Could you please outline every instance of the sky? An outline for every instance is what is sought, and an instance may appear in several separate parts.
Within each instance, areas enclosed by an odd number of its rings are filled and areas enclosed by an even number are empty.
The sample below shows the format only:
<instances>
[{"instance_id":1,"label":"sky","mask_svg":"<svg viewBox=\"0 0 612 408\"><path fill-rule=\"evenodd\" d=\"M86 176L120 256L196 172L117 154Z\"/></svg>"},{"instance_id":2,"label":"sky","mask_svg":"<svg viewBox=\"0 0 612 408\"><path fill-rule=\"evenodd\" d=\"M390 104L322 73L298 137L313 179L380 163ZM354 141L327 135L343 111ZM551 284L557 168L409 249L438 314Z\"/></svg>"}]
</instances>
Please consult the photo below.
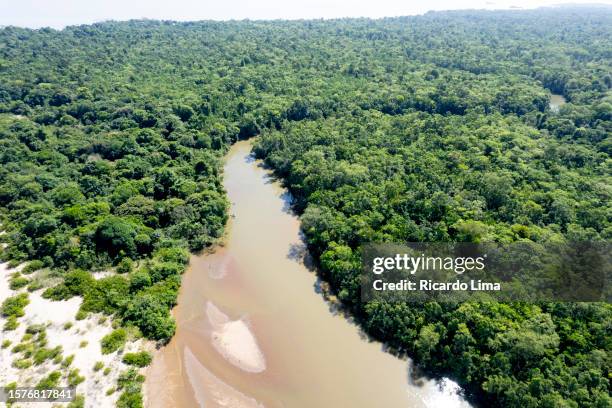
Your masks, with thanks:
<instances>
[{"instance_id":1,"label":"sky","mask_svg":"<svg viewBox=\"0 0 612 408\"><path fill-rule=\"evenodd\" d=\"M612 5L612 0L416 0L237 0L0 0L0 26L12 25L31 28L50 27L60 29L68 25L86 24L108 20L123 20L144 18L185 21L204 20L257 19L299 19L353 17L379 17L421 14L431 10L465 9L470 8L485 9L532 8L563 3L603 3Z\"/></svg>"}]
</instances>

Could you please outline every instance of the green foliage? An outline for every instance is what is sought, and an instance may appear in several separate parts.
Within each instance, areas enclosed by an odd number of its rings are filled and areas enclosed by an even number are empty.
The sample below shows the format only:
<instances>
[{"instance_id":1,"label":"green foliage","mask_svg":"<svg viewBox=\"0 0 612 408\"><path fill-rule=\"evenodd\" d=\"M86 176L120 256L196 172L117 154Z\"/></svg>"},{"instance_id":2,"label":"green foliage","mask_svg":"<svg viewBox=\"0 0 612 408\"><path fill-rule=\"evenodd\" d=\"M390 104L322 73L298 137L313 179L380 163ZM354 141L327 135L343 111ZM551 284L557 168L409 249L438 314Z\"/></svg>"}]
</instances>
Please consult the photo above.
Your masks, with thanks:
<instances>
[{"instance_id":1,"label":"green foliage","mask_svg":"<svg viewBox=\"0 0 612 408\"><path fill-rule=\"evenodd\" d=\"M137 369L131 368L125 372L121 373L117 381L117 388L123 391L117 402L117 408L143 408L142 397L142 384L144 381L144 377L138 373Z\"/></svg>"},{"instance_id":2,"label":"green foliage","mask_svg":"<svg viewBox=\"0 0 612 408\"><path fill-rule=\"evenodd\" d=\"M69 386L76 386L84 381L85 381L85 377L79 375L79 369L74 369L69 372L69 373L67 377L67 381Z\"/></svg>"},{"instance_id":3,"label":"green foliage","mask_svg":"<svg viewBox=\"0 0 612 408\"><path fill-rule=\"evenodd\" d=\"M33 272L43 268L44 267L44 263L42 261L38 260L34 260L25 265L25 266L22 270L23 275L24 274L29 274Z\"/></svg>"},{"instance_id":4,"label":"green foliage","mask_svg":"<svg viewBox=\"0 0 612 408\"><path fill-rule=\"evenodd\" d=\"M84 408L85 406L85 399L83 395L78 394L78 395L75 396L74 400L70 402L67 406L67 408Z\"/></svg>"},{"instance_id":5,"label":"green foliage","mask_svg":"<svg viewBox=\"0 0 612 408\"><path fill-rule=\"evenodd\" d=\"M109 354L114 352L118 350L124 346L127 339L127 334L125 329L120 328L115 330L102 338L101 343L102 354Z\"/></svg>"},{"instance_id":6,"label":"green foliage","mask_svg":"<svg viewBox=\"0 0 612 408\"><path fill-rule=\"evenodd\" d=\"M12 315L7 318L7 319L3 329L5 331L10 331L15 330L18 326L19 323L18 322L16 316Z\"/></svg>"},{"instance_id":7,"label":"green foliage","mask_svg":"<svg viewBox=\"0 0 612 408\"><path fill-rule=\"evenodd\" d=\"M0 309L0 313L5 317L21 317L25 314L24 309L29 303L28 294L24 293L7 298L3 303Z\"/></svg>"},{"instance_id":8,"label":"green foliage","mask_svg":"<svg viewBox=\"0 0 612 408\"><path fill-rule=\"evenodd\" d=\"M123 274L131 272L133 268L133 261L129 258L123 258L120 262L117 267L117 272Z\"/></svg>"},{"instance_id":9,"label":"green foliage","mask_svg":"<svg viewBox=\"0 0 612 408\"><path fill-rule=\"evenodd\" d=\"M138 367L146 367L151 363L152 359L152 355L144 350L140 352L130 353L126 353L123 357L122 361L126 364L131 365Z\"/></svg>"},{"instance_id":10,"label":"green foliage","mask_svg":"<svg viewBox=\"0 0 612 408\"><path fill-rule=\"evenodd\" d=\"M233 141L259 134L254 152L276 171L292 192L308 245L334 290L372 335L411 355L434 375L451 375L488 406L610 406L609 304L463 305L363 303L359 296L359 246L365 242L443 241L517 241L610 240L611 85L609 40L612 18L608 8L569 8L500 12L461 11L374 20L167 23L151 21L112 22L55 30L0 29L0 121L0 209L7 246L1 254L14 266L29 260L23 274L47 267L64 278L64 282L43 292L50 299L84 298L80 319L90 312L104 312L136 326L150 339L168 340L176 328L170 314L190 250L201 250L222 236L229 208L221 183L222 156ZM6 329L15 328L28 298L9 297L2 306ZM119 396L119 406L142 406L139 381L126 381L137 385ZM95 281L88 272L113 267L125 274ZM556 110L548 107L550 92L563 95L568 103ZM134 272L127 258L138 263Z\"/></svg>"},{"instance_id":11,"label":"green foliage","mask_svg":"<svg viewBox=\"0 0 612 408\"><path fill-rule=\"evenodd\" d=\"M17 273L13 275L9 281L9 286L11 290L17 290L23 287L27 286L30 281L25 277L22 276L18 273Z\"/></svg>"},{"instance_id":12,"label":"green foliage","mask_svg":"<svg viewBox=\"0 0 612 408\"><path fill-rule=\"evenodd\" d=\"M50 374L39 381L36 386L37 389L48 389L58 387L61 376L61 372L59 371L54 371L50 373Z\"/></svg>"},{"instance_id":13,"label":"green foliage","mask_svg":"<svg viewBox=\"0 0 612 408\"><path fill-rule=\"evenodd\" d=\"M175 323L170 315L168 306L158 300L155 296L148 294L138 295L129 303L124 318L128 321L139 327L143 334L150 338L158 340L169 340L175 332Z\"/></svg>"},{"instance_id":14,"label":"green foliage","mask_svg":"<svg viewBox=\"0 0 612 408\"><path fill-rule=\"evenodd\" d=\"M81 270L75 270L66 274L63 283L57 286L48 289L44 291L42 297L55 300L64 300L74 296L83 295L90 290L95 283L95 279L88 272Z\"/></svg>"},{"instance_id":15,"label":"green foliage","mask_svg":"<svg viewBox=\"0 0 612 408\"><path fill-rule=\"evenodd\" d=\"M61 366L64 368L66 368L70 366L74 360L75 356L74 354L68 356L61 361Z\"/></svg>"},{"instance_id":16,"label":"green foliage","mask_svg":"<svg viewBox=\"0 0 612 408\"><path fill-rule=\"evenodd\" d=\"M43 348L39 348L34 352L33 359L34 364L39 365L43 363L48 360L52 360L62 353L62 346L57 346L56 348L50 349L42 347Z\"/></svg>"}]
</instances>

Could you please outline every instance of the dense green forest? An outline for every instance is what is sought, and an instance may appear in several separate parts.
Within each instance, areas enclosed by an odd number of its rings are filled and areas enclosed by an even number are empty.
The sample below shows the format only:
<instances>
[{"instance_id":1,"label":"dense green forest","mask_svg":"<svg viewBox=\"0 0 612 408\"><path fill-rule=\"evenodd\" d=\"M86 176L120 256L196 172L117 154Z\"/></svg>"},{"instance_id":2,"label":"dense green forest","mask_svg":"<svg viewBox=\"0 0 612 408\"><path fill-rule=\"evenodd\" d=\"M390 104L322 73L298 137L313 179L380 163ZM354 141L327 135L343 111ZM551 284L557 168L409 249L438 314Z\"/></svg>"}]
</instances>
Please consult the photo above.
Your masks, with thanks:
<instances>
[{"instance_id":1,"label":"dense green forest","mask_svg":"<svg viewBox=\"0 0 612 408\"><path fill-rule=\"evenodd\" d=\"M221 160L231 142L259 135L254 152L274 169L294 195L308 244L334 291L373 336L414 357L417 363L432 374L451 376L485 406L528 407L611 407L612 306L605 303L520 303L410 304L360 301L360 244L368 242L459 241L482 242L605 240L611 239L612 8L561 8L531 11L430 13L416 17L303 21L178 23L149 21L111 22L56 30L0 29L0 215L7 245L1 257L14 263L30 262L13 281L56 300L83 295L82 313L104 312L155 340L169 340L175 329L169 311L174 305L188 253L214 244L222 235L229 207L221 184ZM556 111L549 108L550 93L562 94L569 102ZM118 274L95 281L89 272L114 267ZM47 270L48 282L28 277L36 270ZM19 312L12 314L12 328L18 323Z\"/></svg>"}]
</instances>

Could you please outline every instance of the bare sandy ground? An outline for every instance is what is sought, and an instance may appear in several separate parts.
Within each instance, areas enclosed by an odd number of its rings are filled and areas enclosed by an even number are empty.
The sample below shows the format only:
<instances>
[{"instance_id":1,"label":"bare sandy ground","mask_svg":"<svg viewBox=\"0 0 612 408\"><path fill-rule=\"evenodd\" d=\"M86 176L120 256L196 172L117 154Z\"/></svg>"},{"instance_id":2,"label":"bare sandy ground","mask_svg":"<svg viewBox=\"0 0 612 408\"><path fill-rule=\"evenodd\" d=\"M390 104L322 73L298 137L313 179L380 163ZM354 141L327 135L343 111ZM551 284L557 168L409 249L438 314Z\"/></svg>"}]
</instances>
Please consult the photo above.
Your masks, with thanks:
<instances>
[{"instance_id":1,"label":"bare sandy ground","mask_svg":"<svg viewBox=\"0 0 612 408\"><path fill-rule=\"evenodd\" d=\"M185 368L189 379L195 392L196 399L201 408L208 407L250 408L263 408L264 406L251 397L244 394L227 384L213 374L202 365L188 347L184 348Z\"/></svg>"},{"instance_id":2,"label":"bare sandy ground","mask_svg":"<svg viewBox=\"0 0 612 408\"><path fill-rule=\"evenodd\" d=\"M76 320L75 317L82 301L81 297L75 297L65 301L50 301L41 296L43 289L28 294L30 303L25 307L25 316L18 319L19 325L17 329L12 331L1 331L7 319L0 317L0 343L6 340L12 342L10 346L0 350L0 387L15 381L18 386L33 386L42 378L54 370L68 371L77 368L80 376L85 377L85 381L77 386L77 394L85 395L85 406L90 407L114 407L120 393L116 392L107 396L106 391L116 386L117 379L120 373L128 368L122 361L122 350L106 355L102 355L100 342L102 338L113 330L109 318L104 319L99 313L82 320ZM19 369L12 366L13 361L20 355L12 353L11 348L20 343L27 327L32 324L45 324L48 343L46 348L62 347L64 358L74 354L74 360L68 369L64 369L48 360L39 366L34 365L26 369ZM8 269L7 264L3 263L0 266L0 303L14 294L26 292L25 288L17 291L10 290L8 283L11 274L19 269ZM139 351L145 346L141 340L126 344L123 352ZM103 362L105 367L110 368L110 372L104 376L104 369L95 372L94 366L97 361ZM39 404L20 404L20 406L42 406ZM65 329L66 322L72 324L71 328ZM65 385L64 379L60 385Z\"/></svg>"},{"instance_id":3,"label":"bare sandy ground","mask_svg":"<svg viewBox=\"0 0 612 408\"><path fill-rule=\"evenodd\" d=\"M231 320L211 302L207 302L206 311L210 323L213 329L212 336L212 343L215 349L227 360L232 364L245 371L254 373L263 372L266 368L266 364L264 356L260 349L254 336L247 323L243 319Z\"/></svg>"}]
</instances>

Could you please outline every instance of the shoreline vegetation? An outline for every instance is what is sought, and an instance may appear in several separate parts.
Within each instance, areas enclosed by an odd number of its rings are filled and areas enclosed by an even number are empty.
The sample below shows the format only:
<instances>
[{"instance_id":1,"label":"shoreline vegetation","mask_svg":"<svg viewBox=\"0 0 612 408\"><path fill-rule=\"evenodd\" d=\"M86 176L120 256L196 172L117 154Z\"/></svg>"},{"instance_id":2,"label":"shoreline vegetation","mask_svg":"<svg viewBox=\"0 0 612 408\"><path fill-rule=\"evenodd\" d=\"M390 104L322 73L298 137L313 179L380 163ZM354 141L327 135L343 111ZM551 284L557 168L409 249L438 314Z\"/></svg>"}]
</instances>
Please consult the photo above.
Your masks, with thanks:
<instances>
[{"instance_id":1,"label":"shoreline vegetation","mask_svg":"<svg viewBox=\"0 0 612 408\"><path fill-rule=\"evenodd\" d=\"M2 326L3 352L37 383L90 383L109 367L90 368L75 348L58 349L48 333L59 334L64 325L73 324L62 334L74 340L90 329L100 337L77 348L98 351L114 361L127 349L117 366L116 391L99 401L124 408L142 406L142 377L138 370L148 359L129 344L165 344L177 329L171 313L190 254L219 242L229 217L220 171L223 156L233 142L259 135L253 151L270 166L293 194L308 246L335 294L372 336L409 355L429 374L453 377L482 404L510 407L610 406L610 304L411 304L362 303L358 295L359 245L365 242L446 241L549 241L610 239L610 170L612 105L609 45L612 10L608 7L567 7L526 11L456 11L378 20L346 19L328 21L214 22L185 23L149 21L111 22L55 29L0 28L0 221L3 226L1 259L12 269L4 269ZM255 370L265 366L243 321L220 327L218 348L238 343L248 351L230 358ZM46 307L68 313L44 328L37 319ZM86 395L72 406L96 406L98 396ZM561 95L566 103L551 109L550 94ZM42 375L35 368L49 365L60 373Z\"/></svg>"},{"instance_id":2,"label":"shoreline vegetation","mask_svg":"<svg viewBox=\"0 0 612 408\"><path fill-rule=\"evenodd\" d=\"M152 344L141 338L132 338L116 350L109 352L103 348L104 340L114 331L111 321L101 314L93 314L86 317L78 317L78 311L83 299L76 297L66 300L55 301L46 299L42 296L42 290L28 291L24 289L11 289L8 285L11 275L23 269L23 264L11 269L6 263L0 263L0 304L5 305L7 300L27 293L27 303L23 309L23 316L18 317L18 326L14 329L7 329L11 317L0 315L0 325L3 330L0 334L0 383L3 387L20 386L40 386L45 379L53 378L48 384L52 386L76 386L76 399L68 407L83 406L83 402L87 401L87 406L106 407L114 407L121 395L120 383L125 374L141 368L127 357L134 355L148 355L153 349ZM20 403L15 406L35 406L35 403Z\"/></svg>"}]
</instances>

